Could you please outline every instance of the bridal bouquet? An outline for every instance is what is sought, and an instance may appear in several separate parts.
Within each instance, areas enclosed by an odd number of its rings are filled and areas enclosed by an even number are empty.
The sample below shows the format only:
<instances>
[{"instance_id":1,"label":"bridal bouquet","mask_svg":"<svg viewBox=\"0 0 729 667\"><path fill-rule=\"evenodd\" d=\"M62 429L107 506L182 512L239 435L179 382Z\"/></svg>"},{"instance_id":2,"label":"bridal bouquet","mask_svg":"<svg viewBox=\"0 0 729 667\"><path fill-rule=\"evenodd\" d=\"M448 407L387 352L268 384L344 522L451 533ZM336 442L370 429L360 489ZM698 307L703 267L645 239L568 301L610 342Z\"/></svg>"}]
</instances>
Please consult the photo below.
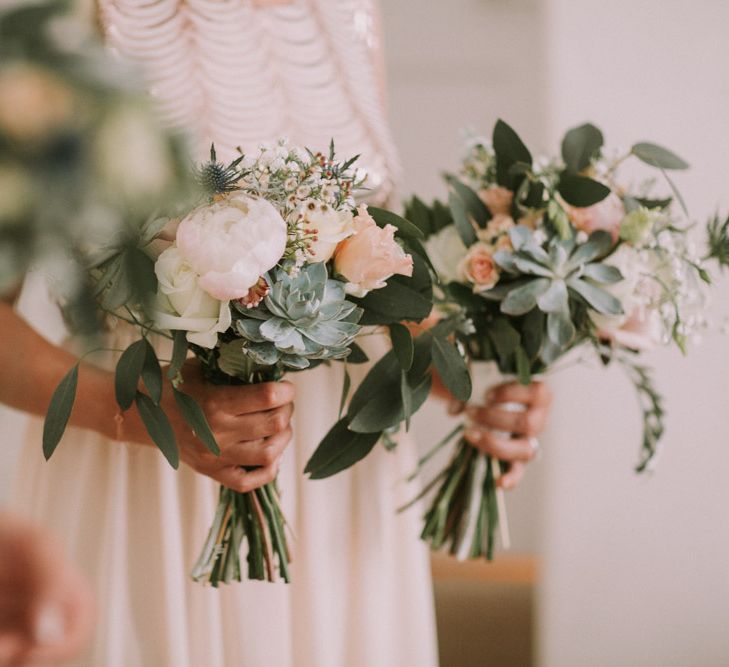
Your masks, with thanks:
<instances>
[{"instance_id":1,"label":"bridal bouquet","mask_svg":"<svg viewBox=\"0 0 729 667\"><path fill-rule=\"evenodd\" d=\"M122 353L116 368L116 397L122 412L135 405L153 440L174 468L180 460L174 434L161 406L162 373L157 354L146 336L153 331L174 340L168 375L179 410L201 441L215 454L220 452L201 408L185 391L180 370L190 350L200 361L207 381L224 384L245 384L279 380L285 372L306 369L332 360L362 362L367 358L354 341L366 323L425 317L431 308L429 271L402 246L410 236L414 242L419 232L400 217L379 209L354 206L353 191L362 184L350 161L336 161L332 145L328 156L294 147L283 141L262 148L258 156L241 155L230 164L220 164L212 148L210 161L197 170L204 191L195 206L187 206L178 219L158 218L148 220L134 236L95 250L90 272L103 309L137 326L142 336ZM210 585L241 579L240 546L248 540L248 578L274 580L277 569L283 579L289 581L289 552L275 483L244 494L221 487L218 507L206 542L191 576ZM72 406L78 367L73 368L56 390L46 419L43 451L50 457L63 432ZM126 278L131 263L148 285L146 293L134 295Z\"/></svg>"},{"instance_id":2,"label":"bridal bouquet","mask_svg":"<svg viewBox=\"0 0 729 667\"><path fill-rule=\"evenodd\" d=\"M684 205L671 183L674 196L659 198L651 196L652 182L629 188L618 179L617 168L632 156L665 174L665 170L688 168L686 163L670 151L650 143L638 143L624 154L611 158L604 150L602 133L590 123L568 131L562 143L561 158L536 161L512 128L500 120L494 128L492 141L477 140L471 146L460 178L447 176L450 192L448 206L436 202L430 209L415 197L406 214L428 237L426 247L443 285L439 308L445 314L460 313L470 325L453 332L469 362L488 362L499 371L527 385L533 377L552 369L556 361L575 348L592 348L606 365L613 359L625 367L638 393L645 421L638 472L649 467L664 429L662 400L652 385L648 369L639 363L639 352L672 341L684 352L691 332L703 325L701 281L709 281L674 210L674 200ZM436 549L446 544L460 557L492 557L495 531L499 518L500 495L496 483L501 473L500 463L459 439L451 464L436 478L437 490L426 516L422 537Z\"/></svg>"}]
</instances>

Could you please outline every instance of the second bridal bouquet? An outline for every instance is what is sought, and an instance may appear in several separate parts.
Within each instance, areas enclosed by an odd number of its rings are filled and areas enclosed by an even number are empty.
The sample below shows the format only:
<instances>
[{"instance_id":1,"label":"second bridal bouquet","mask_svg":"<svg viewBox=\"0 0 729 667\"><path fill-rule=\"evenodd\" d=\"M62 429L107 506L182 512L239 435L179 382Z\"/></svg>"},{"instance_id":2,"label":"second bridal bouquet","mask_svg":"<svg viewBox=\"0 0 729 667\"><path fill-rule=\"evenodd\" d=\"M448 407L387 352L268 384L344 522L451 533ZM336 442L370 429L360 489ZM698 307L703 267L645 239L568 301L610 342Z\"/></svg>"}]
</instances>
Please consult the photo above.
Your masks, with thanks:
<instances>
[{"instance_id":1,"label":"second bridal bouquet","mask_svg":"<svg viewBox=\"0 0 729 667\"><path fill-rule=\"evenodd\" d=\"M612 157L604 150L602 133L590 123L571 130L564 136L560 158L537 161L511 127L499 120L490 140L474 140L459 178L447 177L450 190L448 206L436 202L431 208L414 198L406 216L429 237L425 244L443 286L439 308L444 315L459 313L467 323L453 332L477 377L486 361L498 373L529 383L533 377L551 370L557 361L576 348L591 350L606 364L614 360L624 366L638 393L645 421L638 471L648 468L664 429L662 400L652 385L648 369L639 362L641 351L673 342L684 352L692 331L703 325L701 283L709 281L679 220L674 201L684 206L667 175L672 195L656 197L652 180L629 187L618 178L618 168L628 159L638 159L659 173L689 166L673 153L652 143L637 143L624 153ZM503 508L497 485L502 465L459 439L451 464L436 478L437 491L426 516L422 535L435 549L447 544L458 557L492 556L495 530Z\"/></svg>"},{"instance_id":2,"label":"second bridal bouquet","mask_svg":"<svg viewBox=\"0 0 729 667\"><path fill-rule=\"evenodd\" d=\"M141 336L122 353L116 368L116 398L122 413L135 405L155 443L174 468L180 456L172 428L160 404L163 383L161 365L148 336L152 332L173 340L169 376L178 408L198 437L214 455L220 452L201 408L186 391L180 370L190 351L199 361L207 381L220 384L247 384L279 380L286 372L302 370L335 360L361 362L367 359L355 342L366 322L424 318L431 308L429 274L404 247L407 238L415 239L419 232L400 217L382 210L355 205L353 191L362 184L353 167L354 160L337 162L332 145L327 156L279 142L262 148L258 155L241 155L228 165L219 162L212 148L210 160L196 171L203 190L198 200L173 219L155 218L93 253L89 273L103 310L138 327ZM192 573L193 579L214 585L242 578L239 551L246 541L248 578L273 581L278 574L289 581L289 555L276 484L272 483L248 493L238 493L222 486L210 533ZM50 457L64 431L75 394L78 366L71 370L55 392L45 423L44 452ZM131 273L145 278L147 290L133 290L128 287Z\"/></svg>"}]
</instances>

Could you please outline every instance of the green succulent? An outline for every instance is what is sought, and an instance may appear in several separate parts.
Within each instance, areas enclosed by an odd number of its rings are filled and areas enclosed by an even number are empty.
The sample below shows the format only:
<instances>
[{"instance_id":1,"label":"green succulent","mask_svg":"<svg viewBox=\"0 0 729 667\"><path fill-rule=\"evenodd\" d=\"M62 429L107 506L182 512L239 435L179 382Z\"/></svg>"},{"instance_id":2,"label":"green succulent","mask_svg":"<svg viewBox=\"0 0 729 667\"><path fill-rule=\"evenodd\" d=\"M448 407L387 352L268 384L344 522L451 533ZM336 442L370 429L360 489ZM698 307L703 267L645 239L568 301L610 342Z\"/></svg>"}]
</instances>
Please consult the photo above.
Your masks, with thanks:
<instances>
[{"instance_id":1,"label":"green succulent","mask_svg":"<svg viewBox=\"0 0 729 667\"><path fill-rule=\"evenodd\" d=\"M349 353L349 347L361 329L359 323L363 310L345 299L344 283L328 278L325 263L314 263L303 266L297 274L291 275L283 268L275 268L272 276L266 277L271 289L261 305L250 310L238 305L239 318L236 323L237 332L248 341L245 351L255 362L264 365L272 365L280 362L287 367L299 369L308 367L311 359L344 359Z\"/></svg>"},{"instance_id":2,"label":"green succulent","mask_svg":"<svg viewBox=\"0 0 729 667\"><path fill-rule=\"evenodd\" d=\"M500 251L495 254L494 259L504 272L519 277L498 287L483 295L501 301L500 308L504 314L517 316L526 314L536 307L547 315L547 348L542 354L554 358L572 343L577 333L573 320L570 304L577 301L602 314L619 315L623 312L620 301L600 286L614 284L624 278L617 268L600 262L610 253L614 244L609 233L602 231L594 232L584 244L577 244L574 239L554 239L546 250L536 242L532 231L524 226L515 226L510 232L513 251Z\"/></svg>"}]
</instances>

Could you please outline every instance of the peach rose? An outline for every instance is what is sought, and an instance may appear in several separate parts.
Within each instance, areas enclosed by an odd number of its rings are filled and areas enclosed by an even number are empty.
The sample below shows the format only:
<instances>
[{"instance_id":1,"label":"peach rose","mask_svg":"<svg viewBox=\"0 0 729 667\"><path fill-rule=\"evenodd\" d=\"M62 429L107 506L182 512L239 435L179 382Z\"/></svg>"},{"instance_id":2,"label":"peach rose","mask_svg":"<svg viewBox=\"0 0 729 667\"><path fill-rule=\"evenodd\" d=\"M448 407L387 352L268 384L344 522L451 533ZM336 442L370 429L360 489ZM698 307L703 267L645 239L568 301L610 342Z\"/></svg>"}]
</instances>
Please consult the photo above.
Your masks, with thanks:
<instances>
[{"instance_id":1,"label":"peach rose","mask_svg":"<svg viewBox=\"0 0 729 667\"><path fill-rule=\"evenodd\" d=\"M381 229L369 214L365 206L360 206L354 222L354 234L340 243L335 251L334 260L335 272L347 280L345 292L361 298L371 290L385 287L387 279L396 274L412 277L413 267L413 260L395 241L395 227L390 224Z\"/></svg>"},{"instance_id":2,"label":"peach rose","mask_svg":"<svg viewBox=\"0 0 729 667\"><path fill-rule=\"evenodd\" d=\"M493 216L502 215L509 215L514 195L512 191L500 186L492 186L487 188L483 189L478 192L479 197L488 208Z\"/></svg>"},{"instance_id":3,"label":"peach rose","mask_svg":"<svg viewBox=\"0 0 729 667\"><path fill-rule=\"evenodd\" d=\"M618 241L621 223L626 213L621 199L611 192L606 198L590 207L580 208L565 205L565 209L572 223L576 229L590 234L598 230L603 230L610 233L614 241Z\"/></svg>"},{"instance_id":4,"label":"peach rose","mask_svg":"<svg viewBox=\"0 0 729 667\"><path fill-rule=\"evenodd\" d=\"M491 289L499 281L499 270L493 258L493 248L487 244L480 242L470 247L459 268L461 274L464 279L473 284L474 292L482 292Z\"/></svg>"}]
</instances>

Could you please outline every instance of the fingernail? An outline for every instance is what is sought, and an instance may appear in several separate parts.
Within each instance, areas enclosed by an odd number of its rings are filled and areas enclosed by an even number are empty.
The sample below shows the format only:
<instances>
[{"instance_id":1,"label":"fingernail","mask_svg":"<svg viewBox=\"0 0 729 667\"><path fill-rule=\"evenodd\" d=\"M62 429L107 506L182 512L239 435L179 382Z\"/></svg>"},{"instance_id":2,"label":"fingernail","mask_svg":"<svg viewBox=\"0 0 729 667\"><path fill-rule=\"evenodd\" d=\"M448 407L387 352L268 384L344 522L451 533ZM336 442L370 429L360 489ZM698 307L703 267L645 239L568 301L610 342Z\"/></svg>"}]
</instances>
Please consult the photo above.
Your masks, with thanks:
<instances>
[{"instance_id":1,"label":"fingernail","mask_svg":"<svg viewBox=\"0 0 729 667\"><path fill-rule=\"evenodd\" d=\"M481 432L477 429L469 429L465 429L464 436L469 442L473 443L477 443L481 441L482 436Z\"/></svg>"}]
</instances>

